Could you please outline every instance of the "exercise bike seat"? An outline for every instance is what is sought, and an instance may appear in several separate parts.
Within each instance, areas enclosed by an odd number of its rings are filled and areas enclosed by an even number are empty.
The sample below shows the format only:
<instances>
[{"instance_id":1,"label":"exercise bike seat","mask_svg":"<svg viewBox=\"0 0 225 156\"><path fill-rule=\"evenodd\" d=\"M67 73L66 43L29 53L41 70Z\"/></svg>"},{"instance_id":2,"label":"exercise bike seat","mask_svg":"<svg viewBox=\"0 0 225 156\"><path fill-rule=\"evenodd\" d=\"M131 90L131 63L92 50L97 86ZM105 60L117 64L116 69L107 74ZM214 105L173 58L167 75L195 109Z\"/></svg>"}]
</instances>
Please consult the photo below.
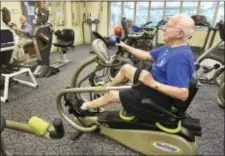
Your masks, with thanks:
<instances>
[{"instance_id":1,"label":"exercise bike seat","mask_svg":"<svg viewBox=\"0 0 225 156\"><path fill-rule=\"evenodd\" d=\"M139 121L144 123L146 124L150 124L154 127L157 122L161 124L170 129L170 128L174 129L177 125L179 121L180 123L181 121L182 127L187 129L192 133L191 137L196 136L194 135L200 136L201 134L201 127L199 119L192 118L191 116L186 113L186 111L192 100L196 94L198 90L199 86L199 81L195 78L194 78L190 81L189 88L189 96L187 100L185 101L171 99L170 104L171 102L173 110L168 110L157 104L151 99L142 99L141 103L141 107L137 109L137 108L133 111L127 113L132 113L135 118L131 122ZM130 111L133 108L129 108ZM166 128L161 128L164 129Z\"/></svg>"},{"instance_id":2,"label":"exercise bike seat","mask_svg":"<svg viewBox=\"0 0 225 156\"><path fill-rule=\"evenodd\" d=\"M55 43L53 43L54 46L59 47L65 48L73 45L74 41L74 30L70 29L64 29L62 30L57 30L55 33L57 40Z\"/></svg>"},{"instance_id":3,"label":"exercise bike seat","mask_svg":"<svg viewBox=\"0 0 225 156\"><path fill-rule=\"evenodd\" d=\"M127 38L130 39L139 39L139 38L143 37L144 33L145 32L139 32L141 33L128 34Z\"/></svg>"},{"instance_id":4,"label":"exercise bike seat","mask_svg":"<svg viewBox=\"0 0 225 156\"><path fill-rule=\"evenodd\" d=\"M95 37L95 38L100 39L104 42L107 47L109 47L108 42L107 44L107 39L108 41L109 37L104 37L100 35L101 34L96 31L94 31L92 32Z\"/></svg>"}]
</instances>

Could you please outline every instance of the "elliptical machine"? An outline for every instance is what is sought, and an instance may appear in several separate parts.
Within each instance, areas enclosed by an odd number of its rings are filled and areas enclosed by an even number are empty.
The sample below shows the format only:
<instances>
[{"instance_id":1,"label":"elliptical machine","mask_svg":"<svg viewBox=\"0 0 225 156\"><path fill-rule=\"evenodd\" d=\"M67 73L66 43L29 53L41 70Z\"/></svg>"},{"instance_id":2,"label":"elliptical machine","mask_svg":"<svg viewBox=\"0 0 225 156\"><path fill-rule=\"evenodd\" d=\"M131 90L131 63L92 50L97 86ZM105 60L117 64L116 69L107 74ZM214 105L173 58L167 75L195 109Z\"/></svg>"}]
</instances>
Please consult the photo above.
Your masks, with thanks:
<instances>
[{"instance_id":1,"label":"elliptical machine","mask_svg":"<svg viewBox=\"0 0 225 156\"><path fill-rule=\"evenodd\" d=\"M224 38L225 40L224 33L225 35L224 26L224 21L221 21L216 24L220 37L220 40L218 41L214 44L201 55L199 56L195 62L196 69L196 73L197 73L201 82L214 83L218 83L216 84L220 83L216 81L220 81L219 76L223 73L224 69L224 60L221 59L221 58L214 56L210 55L218 48L218 46L224 43Z\"/></svg>"},{"instance_id":2,"label":"elliptical machine","mask_svg":"<svg viewBox=\"0 0 225 156\"><path fill-rule=\"evenodd\" d=\"M84 68L93 63L109 65L111 64L110 59L107 55L107 50L103 40L96 39L92 44L95 55L90 57L81 64L78 67L73 77L71 88L63 89L57 96L56 102L58 111L62 118L66 120L71 126L81 132L98 132L111 138L132 149L144 154L149 155L157 154L162 155L197 155L197 146L194 138L201 135L201 128L199 120L191 117L185 112L198 90L199 84L197 79L193 79L190 84L188 101L184 102L173 100L173 111L166 110L149 99L142 99L141 105L144 106L138 110L135 110L133 116L125 116L123 108L119 111L113 111L93 112L93 114L89 116L79 116L76 112L74 108L81 104L84 99L81 95L82 93L97 92L107 92L111 90L121 90L136 87L139 85L114 87L81 87L82 83L86 80L92 72L86 75L78 81L78 78ZM73 115L73 120L64 112L63 105L64 105L68 108L69 114ZM97 72L100 68L93 70L93 72ZM63 104L62 99L64 96L65 103ZM149 117L150 113L152 117Z\"/></svg>"},{"instance_id":3,"label":"elliptical machine","mask_svg":"<svg viewBox=\"0 0 225 156\"><path fill-rule=\"evenodd\" d=\"M50 52L52 44L52 36L53 34L52 25L47 23L49 15L49 11L43 8L36 8L35 13L37 15L37 19L36 23L37 23L34 28L32 33L35 49L38 54L38 58L37 62L38 64L34 70L34 74L35 76L40 78L44 77L48 77L55 74L59 72L59 69L54 67L50 66Z\"/></svg>"},{"instance_id":4,"label":"elliptical machine","mask_svg":"<svg viewBox=\"0 0 225 156\"><path fill-rule=\"evenodd\" d=\"M3 22L8 26L6 27L1 27L0 38L1 45L0 52L0 59L1 65L0 63L1 77L1 89L3 90L3 94L1 96L1 101L4 102L8 102L8 94L10 85L17 83L19 83L30 87L37 88L38 88L38 85L36 80L33 74L29 68L18 65L20 64L15 63L14 58L16 54L18 46L18 42L19 38L15 33L11 27L16 25L15 24L11 24L9 23L11 19L10 13L8 9L6 8L2 8L2 18ZM22 74L27 74L29 77L31 81L25 80L21 79L23 78L18 78L19 75L24 75Z\"/></svg>"}]
</instances>

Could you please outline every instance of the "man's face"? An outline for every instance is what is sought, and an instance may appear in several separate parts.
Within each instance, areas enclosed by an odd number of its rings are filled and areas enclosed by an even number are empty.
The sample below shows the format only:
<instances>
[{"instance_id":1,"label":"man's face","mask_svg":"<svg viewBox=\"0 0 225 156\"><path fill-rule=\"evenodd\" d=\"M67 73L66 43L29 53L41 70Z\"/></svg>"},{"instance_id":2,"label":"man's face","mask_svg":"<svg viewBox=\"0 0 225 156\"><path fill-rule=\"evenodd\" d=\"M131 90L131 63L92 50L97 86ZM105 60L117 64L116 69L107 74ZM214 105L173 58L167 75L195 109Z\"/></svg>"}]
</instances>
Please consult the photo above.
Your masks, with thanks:
<instances>
[{"instance_id":1,"label":"man's face","mask_svg":"<svg viewBox=\"0 0 225 156\"><path fill-rule=\"evenodd\" d=\"M25 23L25 20L22 16L20 19L20 23L23 24Z\"/></svg>"},{"instance_id":2,"label":"man's face","mask_svg":"<svg viewBox=\"0 0 225 156\"><path fill-rule=\"evenodd\" d=\"M182 29L178 27L175 23L176 23L175 19L171 18L170 19L166 24L163 29L163 38L164 42L166 42L167 44L167 42L176 40L180 39L181 36L180 36L182 33Z\"/></svg>"}]
</instances>

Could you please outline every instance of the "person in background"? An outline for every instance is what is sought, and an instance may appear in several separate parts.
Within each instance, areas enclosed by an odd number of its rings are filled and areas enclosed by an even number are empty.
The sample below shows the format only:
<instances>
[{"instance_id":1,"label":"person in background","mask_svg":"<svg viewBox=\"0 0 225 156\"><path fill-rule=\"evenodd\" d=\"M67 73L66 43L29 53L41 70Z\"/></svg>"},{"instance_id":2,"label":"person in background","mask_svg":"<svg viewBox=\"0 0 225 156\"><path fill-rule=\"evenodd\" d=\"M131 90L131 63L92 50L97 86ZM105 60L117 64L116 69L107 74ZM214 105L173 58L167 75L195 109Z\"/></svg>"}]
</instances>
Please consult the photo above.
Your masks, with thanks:
<instances>
[{"instance_id":1,"label":"person in background","mask_svg":"<svg viewBox=\"0 0 225 156\"><path fill-rule=\"evenodd\" d=\"M27 19L23 14L20 18L21 28L15 27L14 28L14 29L20 37L29 38L31 37L31 28L32 28L30 24L27 23Z\"/></svg>"},{"instance_id":2,"label":"person in background","mask_svg":"<svg viewBox=\"0 0 225 156\"><path fill-rule=\"evenodd\" d=\"M32 28L30 24L27 23L27 18L23 15L22 15L19 20L20 20L21 27L20 28L16 27L13 27L13 31L14 29L15 31L20 38L19 37L18 50L16 56L16 58L15 59L20 61L24 61L25 59L25 57L24 46L29 43L33 42L31 38L31 32Z\"/></svg>"},{"instance_id":3,"label":"person in background","mask_svg":"<svg viewBox=\"0 0 225 156\"><path fill-rule=\"evenodd\" d=\"M133 20L131 19L129 19L127 20L128 24L127 22L128 28L129 33L133 33L141 31L140 30L140 28L136 25L135 24Z\"/></svg>"}]
</instances>

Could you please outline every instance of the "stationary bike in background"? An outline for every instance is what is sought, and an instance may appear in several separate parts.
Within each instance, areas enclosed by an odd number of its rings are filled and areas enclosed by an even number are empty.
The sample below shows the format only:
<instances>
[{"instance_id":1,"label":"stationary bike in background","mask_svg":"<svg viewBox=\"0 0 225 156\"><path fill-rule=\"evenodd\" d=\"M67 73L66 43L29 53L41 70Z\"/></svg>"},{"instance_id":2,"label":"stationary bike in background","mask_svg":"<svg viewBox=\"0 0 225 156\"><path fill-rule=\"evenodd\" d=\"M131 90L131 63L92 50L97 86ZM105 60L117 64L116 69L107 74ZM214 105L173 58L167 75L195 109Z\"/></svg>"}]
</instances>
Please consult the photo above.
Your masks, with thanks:
<instances>
[{"instance_id":1,"label":"stationary bike in background","mask_svg":"<svg viewBox=\"0 0 225 156\"><path fill-rule=\"evenodd\" d=\"M123 28L124 33L122 39L121 37L121 41L122 41L127 44L133 47L144 50L150 50L152 47L152 43L154 36L155 35L153 35L156 29L153 27L147 27L153 22L149 21L137 28L137 32L131 32L128 30L133 29L128 27L128 22L129 22L126 18L122 18L121 23L121 24Z\"/></svg>"},{"instance_id":2,"label":"stationary bike in background","mask_svg":"<svg viewBox=\"0 0 225 156\"><path fill-rule=\"evenodd\" d=\"M32 33L35 49L38 54L37 65L33 70L36 77L42 78L43 77L48 77L53 75L59 72L59 69L51 66L51 59L50 61L52 43L53 37L53 28L52 24L48 23L49 13L49 11L43 8L38 8L38 6L35 10L35 12L37 19L36 24L33 26Z\"/></svg>"},{"instance_id":3,"label":"stationary bike in background","mask_svg":"<svg viewBox=\"0 0 225 156\"><path fill-rule=\"evenodd\" d=\"M225 96L224 89L224 68L225 70L224 63L224 58L221 58L215 55L214 56L211 54L216 53L216 52L219 45L224 44L225 38L224 21L221 21L216 24L220 37L220 40L218 41L214 44L208 49L197 59L195 63L196 65L196 72L199 77L200 81L206 83L212 83L216 84L219 88L218 89L218 96L217 100L220 107L223 108L225 107L224 101Z\"/></svg>"},{"instance_id":4,"label":"stationary bike in background","mask_svg":"<svg viewBox=\"0 0 225 156\"><path fill-rule=\"evenodd\" d=\"M198 75L201 82L211 83L215 83L219 84L220 83L218 78L222 73L224 69L224 59L218 56L216 56L217 49L220 45L224 44L224 21L221 21L216 24L216 27L218 31L221 39L214 44L201 55L199 56L195 62L196 67L196 71ZM212 54L215 53L214 55ZM224 58L224 53L223 56Z\"/></svg>"},{"instance_id":5,"label":"stationary bike in background","mask_svg":"<svg viewBox=\"0 0 225 156\"><path fill-rule=\"evenodd\" d=\"M7 8L3 8L2 17L3 22L6 24L6 28L1 26L0 35L1 35L0 40L1 45L0 54L0 63L1 61L0 68L1 73L0 80L0 88L2 92L1 97L1 102L9 102L8 98L10 86L11 86L18 83L24 85L34 88L38 88L38 85L33 73L32 74L31 69L26 67L22 66L16 62L14 58L15 58L17 51L18 46L19 38L10 26L9 21L10 23L11 16L10 18L10 13ZM30 79L25 79L19 76L24 75L26 74L29 78Z\"/></svg>"},{"instance_id":6,"label":"stationary bike in background","mask_svg":"<svg viewBox=\"0 0 225 156\"><path fill-rule=\"evenodd\" d=\"M94 39L100 39L104 42L107 47L108 48L112 47L116 45L116 39L117 37L121 37L123 32L122 27L120 26L116 26L113 28L114 34L111 35L107 37L102 36L99 32L95 31L92 32L94 37L96 38ZM93 51L90 53L94 53Z\"/></svg>"}]
</instances>

